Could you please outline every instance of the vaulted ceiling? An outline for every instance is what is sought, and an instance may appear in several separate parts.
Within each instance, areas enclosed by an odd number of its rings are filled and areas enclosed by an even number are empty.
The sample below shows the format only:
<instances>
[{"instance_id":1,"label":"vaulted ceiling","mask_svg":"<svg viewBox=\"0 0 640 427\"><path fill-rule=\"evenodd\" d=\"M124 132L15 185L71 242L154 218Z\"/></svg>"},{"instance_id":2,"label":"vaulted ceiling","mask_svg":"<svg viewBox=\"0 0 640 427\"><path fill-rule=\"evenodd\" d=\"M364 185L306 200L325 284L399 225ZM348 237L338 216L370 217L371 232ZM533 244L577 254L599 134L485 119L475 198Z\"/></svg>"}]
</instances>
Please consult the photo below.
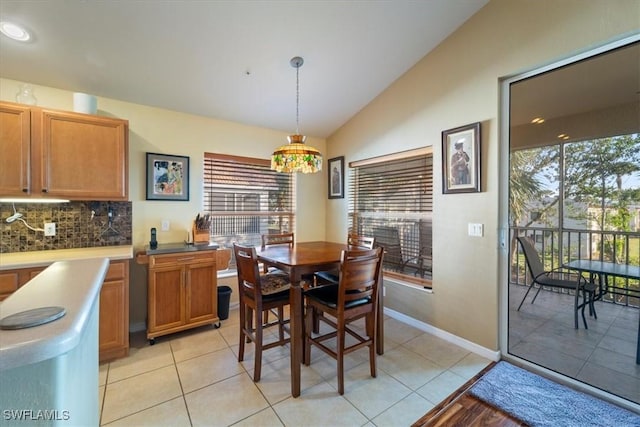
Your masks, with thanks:
<instances>
[{"instance_id":1,"label":"vaulted ceiling","mask_svg":"<svg viewBox=\"0 0 640 427\"><path fill-rule=\"evenodd\" d=\"M184 112L286 131L296 130L296 72L289 62L293 56L302 56L305 62L300 69L300 132L321 138L329 136L480 9L489 0L359 1L151 1L52 1L1 0L0 21L10 20L23 25L34 35L30 42L22 43L0 36L0 77Z\"/></svg>"}]
</instances>

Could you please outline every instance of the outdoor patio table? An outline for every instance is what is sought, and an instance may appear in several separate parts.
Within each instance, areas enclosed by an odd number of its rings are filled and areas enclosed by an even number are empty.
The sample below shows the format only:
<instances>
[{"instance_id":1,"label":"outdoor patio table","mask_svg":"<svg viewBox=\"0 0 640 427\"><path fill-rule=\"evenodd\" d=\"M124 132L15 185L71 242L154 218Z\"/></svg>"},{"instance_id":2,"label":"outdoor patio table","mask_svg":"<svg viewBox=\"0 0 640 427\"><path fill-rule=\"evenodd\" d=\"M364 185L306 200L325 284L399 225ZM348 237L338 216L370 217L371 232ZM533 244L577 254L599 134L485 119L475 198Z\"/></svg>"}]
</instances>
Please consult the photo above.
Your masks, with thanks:
<instances>
[{"instance_id":1,"label":"outdoor patio table","mask_svg":"<svg viewBox=\"0 0 640 427\"><path fill-rule=\"evenodd\" d=\"M597 300L607 293L619 295L632 296L640 297L640 291L617 287L609 284L608 280L609 276L619 277L640 280L640 266L636 266L624 264L618 264L610 262L591 260L575 260L563 265L563 267L576 270L587 273L599 275L599 291L595 298ZM636 364L640 364L640 315L639 313L638 336L636 354Z\"/></svg>"}]
</instances>

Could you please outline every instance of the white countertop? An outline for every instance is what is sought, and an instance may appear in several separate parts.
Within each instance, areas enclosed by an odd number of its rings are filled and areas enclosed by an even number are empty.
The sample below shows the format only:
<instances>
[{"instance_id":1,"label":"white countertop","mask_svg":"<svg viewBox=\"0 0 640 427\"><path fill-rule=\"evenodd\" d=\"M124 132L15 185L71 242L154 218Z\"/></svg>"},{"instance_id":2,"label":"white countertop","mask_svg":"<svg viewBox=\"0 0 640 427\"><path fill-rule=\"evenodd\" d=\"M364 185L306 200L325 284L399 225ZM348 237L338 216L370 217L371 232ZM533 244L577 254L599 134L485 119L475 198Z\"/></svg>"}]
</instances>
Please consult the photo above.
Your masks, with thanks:
<instances>
[{"instance_id":1,"label":"white countertop","mask_svg":"<svg viewBox=\"0 0 640 427\"><path fill-rule=\"evenodd\" d=\"M83 260L93 258L108 258L109 260L130 259L133 257L133 247L129 245L111 246L86 248L68 249L62 249L42 251L20 252L4 253L0 255L0 270L46 266L56 261L75 260Z\"/></svg>"},{"instance_id":2,"label":"white countertop","mask_svg":"<svg viewBox=\"0 0 640 427\"><path fill-rule=\"evenodd\" d=\"M47 360L67 353L78 345L91 310L99 295L101 287L109 265L108 258L95 258L90 259L55 262L0 304L0 319L12 314L39 307L60 306L66 308L66 315L52 322L34 327L14 330L0 330L0 371L11 369Z\"/></svg>"}]
</instances>

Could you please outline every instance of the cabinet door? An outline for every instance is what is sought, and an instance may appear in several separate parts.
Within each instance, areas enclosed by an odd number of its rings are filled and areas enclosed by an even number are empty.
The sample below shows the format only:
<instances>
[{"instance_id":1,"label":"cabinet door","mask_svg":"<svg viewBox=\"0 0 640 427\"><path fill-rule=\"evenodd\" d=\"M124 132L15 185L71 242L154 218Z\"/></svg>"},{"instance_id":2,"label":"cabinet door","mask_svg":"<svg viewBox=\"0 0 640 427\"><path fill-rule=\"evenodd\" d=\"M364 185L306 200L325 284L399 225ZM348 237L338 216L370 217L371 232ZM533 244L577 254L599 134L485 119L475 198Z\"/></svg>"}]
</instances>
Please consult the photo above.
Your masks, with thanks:
<instances>
[{"instance_id":1,"label":"cabinet door","mask_svg":"<svg viewBox=\"0 0 640 427\"><path fill-rule=\"evenodd\" d=\"M30 109L24 106L1 103L0 108L0 151L3 161L0 170L0 196L24 196L30 194L30 150L31 130Z\"/></svg>"},{"instance_id":2,"label":"cabinet door","mask_svg":"<svg viewBox=\"0 0 640 427\"><path fill-rule=\"evenodd\" d=\"M129 288L128 261L112 261L101 290L100 297L99 330L99 355L101 362L127 356L129 347Z\"/></svg>"},{"instance_id":3,"label":"cabinet door","mask_svg":"<svg viewBox=\"0 0 640 427\"><path fill-rule=\"evenodd\" d=\"M124 311L124 280L117 280L115 281L105 281L102 287L100 295L99 343L101 353L106 350L120 347L125 340L123 327L125 314Z\"/></svg>"},{"instance_id":4,"label":"cabinet door","mask_svg":"<svg viewBox=\"0 0 640 427\"><path fill-rule=\"evenodd\" d=\"M216 265L213 261L212 263L191 265L187 266L186 272L187 276L186 281L186 323L192 323L212 320L217 318L217 276Z\"/></svg>"},{"instance_id":5,"label":"cabinet door","mask_svg":"<svg viewBox=\"0 0 640 427\"><path fill-rule=\"evenodd\" d=\"M169 329L183 325L185 317L184 314L185 300L184 293L184 266L177 265L171 266L171 265L155 268L149 270L148 307L148 334L165 329Z\"/></svg>"},{"instance_id":6,"label":"cabinet door","mask_svg":"<svg viewBox=\"0 0 640 427\"><path fill-rule=\"evenodd\" d=\"M0 272L0 301L5 299L18 289L19 285L19 275L18 271L12 270Z\"/></svg>"},{"instance_id":7,"label":"cabinet door","mask_svg":"<svg viewBox=\"0 0 640 427\"><path fill-rule=\"evenodd\" d=\"M42 162L37 171L39 176L34 171L33 178L37 179L43 193L52 196L74 199L99 200L128 200L128 134L127 121L75 113L61 112L43 109L33 129L37 136L33 141L39 144L37 148Z\"/></svg>"}]
</instances>

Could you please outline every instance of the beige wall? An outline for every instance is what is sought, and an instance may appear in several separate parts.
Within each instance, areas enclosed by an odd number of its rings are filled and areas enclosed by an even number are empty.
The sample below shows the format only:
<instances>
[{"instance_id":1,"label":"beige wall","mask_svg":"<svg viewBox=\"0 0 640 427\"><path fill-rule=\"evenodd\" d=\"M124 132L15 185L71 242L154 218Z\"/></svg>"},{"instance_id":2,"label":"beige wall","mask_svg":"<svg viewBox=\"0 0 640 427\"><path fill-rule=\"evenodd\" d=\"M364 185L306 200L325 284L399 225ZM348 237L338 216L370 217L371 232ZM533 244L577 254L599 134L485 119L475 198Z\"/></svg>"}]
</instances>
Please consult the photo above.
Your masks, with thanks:
<instances>
[{"instance_id":1,"label":"beige wall","mask_svg":"<svg viewBox=\"0 0 640 427\"><path fill-rule=\"evenodd\" d=\"M203 152L213 152L263 158L268 158L274 149L286 142L286 132L248 126L104 98L98 97L98 115L117 117L129 120L129 198L132 202L133 216L133 239L134 251L141 250L148 244L150 227L156 227L160 244L185 240L187 230L198 212L202 211L202 193L201 189ZM145 188L146 152L151 152L180 155L190 157L190 200L186 202L147 201ZM324 199L326 195L326 177L324 173L311 175L298 175L296 238L301 241L323 240L325 231ZM137 329L144 324L146 317L146 270L132 262L131 275L130 323ZM68 91L34 85L34 93L38 100L38 106L73 111L73 93ZM21 82L0 78L0 100L15 102L15 95ZM306 142L324 153L326 149L325 139L309 137ZM170 232L161 231L161 222L164 218L170 220Z\"/></svg>"},{"instance_id":2,"label":"beige wall","mask_svg":"<svg viewBox=\"0 0 640 427\"><path fill-rule=\"evenodd\" d=\"M430 145L434 147L433 293L387 282L385 306L490 349L498 349L498 302L500 273L498 269L498 169L504 166L499 159L499 105L499 79L552 62L640 29L640 3L636 0L539 0L491 0L485 7L327 140L327 158L344 155L346 162ZM478 121L482 123L482 193L442 195L440 131ZM347 231L347 199L327 200L327 236L329 240L340 241ZM467 237L467 223L484 223L485 237Z\"/></svg>"},{"instance_id":3,"label":"beige wall","mask_svg":"<svg viewBox=\"0 0 640 427\"><path fill-rule=\"evenodd\" d=\"M434 146L434 294L387 283L386 306L491 349L498 349L498 306L499 282L497 240L498 216L499 122L498 99L499 79L570 55L640 28L640 3L636 0L492 0L482 10L326 141L310 137L309 143L322 151L326 158L344 155L347 162L429 145ZM182 240L191 220L201 207L202 152L209 151L265 158L285 140L286 132L252 127L103 98L98 98L99 113L128 119L130 123L130 199L133 203L134 246L137 251L147 243L150 227L160 228L161 219L171 220L171 232L159 232L160 242ZM478 121L482 122L482 193L441 195L441 165L440 131ZM347 231L347 199L326 199L326 177L325 173L299 177L297 239L306 241L325 238L335 241L343 241ZM190 202L145 201L145 151L189 156L191 160ZM146 287L144 269L134 265L132 269L131 304L131 323L144 322L146 314ZM72 110L72 92L34 86L39 106ZM0 78L0 99L14 101L18 82ZM485 235L481 238L467 236L468 222L484 223Z\"/></svg>"}]
</instances>

